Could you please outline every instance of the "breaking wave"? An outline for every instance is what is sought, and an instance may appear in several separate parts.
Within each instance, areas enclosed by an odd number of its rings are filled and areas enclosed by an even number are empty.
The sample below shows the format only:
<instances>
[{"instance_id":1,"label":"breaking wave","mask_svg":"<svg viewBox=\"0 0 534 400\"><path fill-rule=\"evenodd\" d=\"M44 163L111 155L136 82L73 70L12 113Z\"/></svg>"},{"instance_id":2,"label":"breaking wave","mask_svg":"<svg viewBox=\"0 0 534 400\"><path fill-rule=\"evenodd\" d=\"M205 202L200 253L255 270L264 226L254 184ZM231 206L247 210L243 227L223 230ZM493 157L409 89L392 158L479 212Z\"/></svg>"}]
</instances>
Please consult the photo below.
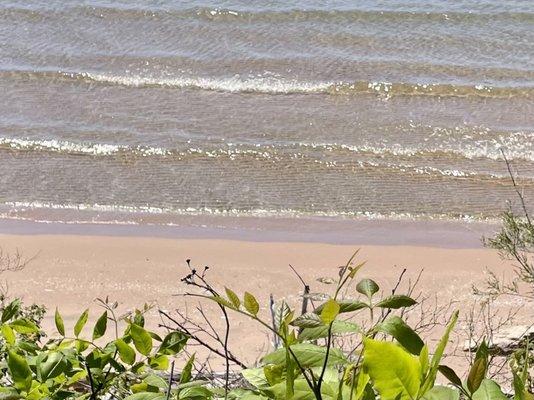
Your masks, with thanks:
<instances>
[{"instance_id":1,"label":"breaking wave","mask_svg":"<svg viewBox=\"0 0 534 400\"><path fill-rule=\"evenodd\" d=\"M146 146L140 145L134 146L106 143L73 142L64 140L50 139L34 140L26 138L18 138L0 137L0 150L7 150L25 152L45 152L69 155L106 156L159 157L172 157L178 159L184 159L192 156L211 158L224 157L253 156L257 158L272 159L289 155L294 158L301 158L306 156L306 151L313 151L330 154L367 155L384 156L384 155L409 157L454 157L468 159L478 159L503 160L501 149L505 150L508 159L534 162L534 146L524 146L525 141L532 140L532 134L518 133L512 135L507 140L495 141L484 141L459 144L455 143L454 147L450 144L430 145L426 148L417 146L403 146L399 144L381 145L352 145L333 143L299 143L268 145L253 144L249 145L227 143L217 148L204 148L191 146L183 149Z\"/></svg>"},{"instance_id":2,"label":"breaking wave","mask_svg":"<svg viewBox=\"0 0 534 400\"><path fill-rule=\"evenodd\" d=\"M174 77L168 76L157 77L138 75L122 75L103 73L43 70L41 71L19 70L0 71L0 76L34 79L42 78L75 81L91 84L113 85L137 88L159 87L164 88L202 90L233 93L284 94L306 94L345 95L373 94L387 98L397 96L473 97L505 98L518 97L534 97L534 86L519 86L515 87L493 86L484 84L460 85L449 83L414 83L377 81L373 82L362 81L350 82L321 81L315 82L301 81L287 78L266 76L255 76L251 77L236 75L224 78L183 76Z\"/></svg>"}]
</instances>

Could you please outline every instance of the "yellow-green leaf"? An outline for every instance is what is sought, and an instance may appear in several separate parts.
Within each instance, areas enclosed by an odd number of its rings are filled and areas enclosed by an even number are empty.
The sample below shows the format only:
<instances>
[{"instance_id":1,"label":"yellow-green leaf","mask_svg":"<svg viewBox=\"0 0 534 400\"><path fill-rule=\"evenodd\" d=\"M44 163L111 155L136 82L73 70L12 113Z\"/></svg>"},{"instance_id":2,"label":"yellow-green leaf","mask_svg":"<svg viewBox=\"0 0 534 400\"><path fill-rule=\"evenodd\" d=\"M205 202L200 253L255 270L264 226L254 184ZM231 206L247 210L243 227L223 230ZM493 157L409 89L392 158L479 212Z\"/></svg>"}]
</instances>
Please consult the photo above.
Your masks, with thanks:
<instances>
[{"instance_id":1,"label":"yellow-green leaf","mask_svg":"<svg viewBox=\"0 0 534 400\"><path fill-rule=\"evenodd\" d=\"M148 332L143 328L135 324L130 324L130 333L136 348L142 355L148 356L152 349L152 338Z\"/></svg>"},{"instance_id":2,"label":"yellow-green leaf","mask_svg":"<svg viewBox=\"0 0 534 400\"><path fill-rule=\"evenodd\" d=\"M74 327L74 334L77 338L78 337L86 323L88 319L89 311L87 308L80 316Z\"/></svg>"},{"instance_id":3,"label":"yellow-green leaf","mask_svg":"<svg viewBox=\"0 0 534 400\"><path fill-rule=\"evenodd\" d=\"M132 365L135 363L135 358L136 354L134 349L121 339L117 339L115 342L119 356L122 361L127 364Z\"/></svg>"},{"instance_id":4,"label":"yellow-green leaf","mask_svg":"<svg viewBox=\"0 0 534 400\"><path fill-rule=\"evenodd\" d=\"M375 388L383 399L388 399L411 400L417 398L421 382L421 365L418 357L412 355L401 347L394 343L365 338L364 341L364 359L363 363L364 371L369 374Z\"/></svg>"},{"instance_id":5,"label":"yellow-green leaf","mask_svg":"<svg viewBox=\"0 0 534 400\"><path fill-rule=\"evenodd\" d=\"M244 292L244 305L246 310L251 314L255 316L258 314L259 310L259 305L256 299L253 295L248 292Z\"/></svg>"},{"instance_id":6,"label":"yellow-green leaf","mask_svg":"<svg viewBox=\"0 0 534 400\"><path fill-rule=\"evenodd\" d=\"M2 333L3 336L7 343L11 345L15 344L16 338L16 337L12 328L8 325L2 325L1 329Z\"/></svg>"},{"instance_id":7,"label":"yellow-green leaf","mask_svg":"<svg viewBox=\"0 0 534 400\"><path fill-rule=\"evenodd\" d=\"M340 309L340 305L333 299L331 299L327 301L322 310L320 316L324 324L328 325L333 322L339 313Z\"/></svg>"},{"instance_id":8,"label":"yellow-green leaf","mask_svg":"<svg viewBox=\"0 0 534 400\"><path fill-rule=\"evenodd\" d=\"M225 286L225 291L228 298L234 306L235 308L239 308L241 303L239 298L236 294L235 292L234 292L230 289L226 287Z\"/></svg>"},{"instance_id":9,"label":"yellow-green leaf","mask_svg":"<svg viewBox=\"0 0 534 400\"><path fill-rule=\"evenodd\" d=\"M65 333L64 322L59 312L58 308L56 308L55 313L55 322L56 328L61 336L65 336Z\"/></svg>"}]
</instances>

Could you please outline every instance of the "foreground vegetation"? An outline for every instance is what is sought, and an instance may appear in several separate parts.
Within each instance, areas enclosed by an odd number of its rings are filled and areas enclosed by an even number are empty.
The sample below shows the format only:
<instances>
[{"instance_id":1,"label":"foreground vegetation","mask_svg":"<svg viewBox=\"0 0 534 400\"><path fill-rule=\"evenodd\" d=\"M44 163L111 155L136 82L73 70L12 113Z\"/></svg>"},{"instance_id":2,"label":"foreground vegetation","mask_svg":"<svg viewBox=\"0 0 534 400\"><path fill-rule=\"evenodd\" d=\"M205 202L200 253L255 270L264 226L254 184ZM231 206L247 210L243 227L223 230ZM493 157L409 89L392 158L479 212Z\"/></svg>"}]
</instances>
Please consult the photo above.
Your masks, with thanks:
<instances>
[{"instance_id":1,"label":"foreground vegetation","mask_svg":"<svg viewBox=\"0 0 534 400\"><path fill-rule=\"evenodd\" d=\"M227 287L221 294L211 286L206 277L206 268L200 274L193 266L183 282L195 291L188 294L216 304L228 323L226 328L218 338L223 348L219 353L224 359L227 367L222 382L207 378L194 370L195 355L181 362L189 340L201 340L186 330L170 330L162 336L145 328L145 308L125 317L117 317L115 311L118 304L99 299L103 311L92 328L87 330L88 310L83 312L73 327L66 327L59 311L55 311L55 325L59 335L53 338L47 336L41 331L42 310L34 306L26 309L18 299L4 303L1 311L0 383L0 399L117 399L144 400L225 398L232 399L348 399L352 400L397 399L451 400L462 398L474 400L508 398L495 381L487 378L490 350L484 341L479 346L466 380L462 381L457 373L441 362L458 317L457 311L452 314L441 339L435 348L430 348L403 319L404 311L417 303L411 296L395 293L396 287L389 296L379 297L380 288L376 282L367 278L357 280L363 264L354 264L354 257L341 268L331 296L311 311L298 314L284 302L275 310L273 321L262 319L258 300L249 292L239 295ZM230 384L230 364L237 362L228 348L229 313L239 313L274 334L276 349L262 358L260 366L240 370L243 380ZM519 400L534 398L530 393L528 342L526 348L518 350L509 360L513 380L513 398ZM351 315L361 313L367 315L367 326L352 322ZM447 386L435 385L439 373L451 383ZM354 296L341 298L341 293L349 292L355 288ZM83 331L91 331L90 336L84 336ZM346 337L356 338L347 344ZM120 333L120 326L125 324L125 329Z\"/></svg>"}]
</instances>

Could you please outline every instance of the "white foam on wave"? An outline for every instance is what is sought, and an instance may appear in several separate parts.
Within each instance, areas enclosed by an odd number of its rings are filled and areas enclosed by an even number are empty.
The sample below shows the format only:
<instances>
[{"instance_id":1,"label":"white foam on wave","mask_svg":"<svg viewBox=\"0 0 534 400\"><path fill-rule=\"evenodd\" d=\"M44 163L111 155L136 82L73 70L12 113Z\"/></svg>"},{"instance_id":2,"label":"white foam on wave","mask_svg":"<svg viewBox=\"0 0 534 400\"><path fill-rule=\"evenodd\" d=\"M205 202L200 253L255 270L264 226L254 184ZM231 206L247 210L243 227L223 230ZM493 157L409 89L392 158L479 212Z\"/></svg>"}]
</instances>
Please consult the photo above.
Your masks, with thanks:
<instances>
[{"instance_id":1,"label":"white foam on wave","mask_svg":"<svg viewBox=\"0 0 534 400\"><path fill-rule=\"evenodd\" d=\"M206 207L171 208L152 206L132 206L122 205L88 204L59 203L35 201L16 201L0 203L1 208L11 208L0 214L0 218L25 219L33 219L20 214L33 210L55 210L97 213L109 213L112 218L102 218L102 214L96 218L64 221L50 220L48 222L82 223L138 224L140 225L147 223L133 217L137 215L202 216L237 217L278 218L312 218L316 217L325 218L359 219L374 220L443 220L471 222L484 221L488 222L494 220L489 218L470 215L458 215L438 214L430 215L426 214L396 213L385 213L366 211L305 211L289 209L253 209L249 210L229 209L221 209ZM117 219L115 214L131 215L132 219L124 218ZM170 222L160 224L171 226L176 223Z\"/></svg>"},{"instance_id":2,"label":"white foam on wave","mask_svg":"<svg viewBox=\"0 0 534 400\"><path fill-rule=\"evenodd\" d=\"M82 73L81 76L94 81L119 85L135 87L154 86L177 88L189 88L234 93L239 93L256 92L270 94L313 93L318 93L325 92L335 84L332 82L305 82L294 80L260 76L249 78L243 78L238 75L228 78L181 77L158 77L158 78L143 76L126 76L86 73Z\"/></svg>"},{"instance_id":3,"label":"white foam on wave","mask_svg":"<svg viewBox=\"0 0 534 400\"><path fill-rule=\"evenodd\" d=\"M168 150L163 148L138 146L132 147L122 145L101 143L79 143L68 141L53 139L34 140L21 138L5 138L0 138L0 145L15 150L38 150L69 154L106 155L111 155L123 152L130 152L137 153L144 156L159 155L169 155Z\"/></svg>"},{"instance_id":4,"label":"white foam on wave","mask_svg":"<svg viewBox=\"0 0 534 400\"><path fill-rule=\"evenodd\" d=\"M488 159L498 161L503 160L502 150L508 159L534 162L534 133L516 132L490 139L483 136L475 138L470 136L459 140L455 137L441 138L435 143L424 142L418 146L408 146L394 143L371 145L353 145L331 142L304 142L272 145L223 143L220 148L208 149L193 146L182 150L178 149L138 145L131 146L108 143L96 143L76 142L54 139L37 139L0 137L0 147L21 151L40 151L64 154L101 156L128 155L144 157L167 157L172 156L178 159L193 155L211 158L226 157L233 161L242 156L249 156L259 159L275 161L290 157L294 159L303 159L310 157L318 162L333 167L337 165L337 161L323 160L298 149L302 149L332 152L345 151L349 153L381 156L424 157L428 155L438 156L461 157L468 159ZM375 167L395 165L399 167L413 168L415 173L428 173L432 172L450 176L471 176L477 174L458 170L427 167L417 167L396 162L390 162L389 164L381 163ZM449 133L440 133L442 137Z\"/></svg>"}]
</instances>

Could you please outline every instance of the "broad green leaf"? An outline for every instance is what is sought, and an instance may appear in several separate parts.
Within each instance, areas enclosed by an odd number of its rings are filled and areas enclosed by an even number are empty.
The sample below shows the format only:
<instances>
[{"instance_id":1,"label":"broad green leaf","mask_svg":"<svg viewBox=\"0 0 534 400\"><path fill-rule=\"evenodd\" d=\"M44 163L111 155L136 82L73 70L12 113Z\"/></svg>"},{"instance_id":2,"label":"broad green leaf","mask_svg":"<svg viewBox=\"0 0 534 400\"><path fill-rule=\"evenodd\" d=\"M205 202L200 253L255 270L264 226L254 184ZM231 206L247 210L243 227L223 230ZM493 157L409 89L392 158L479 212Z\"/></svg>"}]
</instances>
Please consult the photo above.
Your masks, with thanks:
<instances>
[{"instance_id":1,"label":"broad green leaf","mask_svg":"<svg viewBox=\"0 0 534 400\"><path fill-rule=\"evenodd\" d=\"M317 314L311 313L307 313L298 317L289 324L300 328L312 328L317 327L324 326L324 324L322 320Z\"/></svg>"},{"instance_id":2,"label":"broad green leaf","mask_svg":"<svg viewBox=\"0 0 534 400\"><path fill-rule=\"evenodd\" d=\"M67 367L67 363L63 354L57 352L53 352L48 354L45 358L38 363L37 368L39 372L38 373L41 379L41 382L44 382L49 379L52 379L60 375L65 371Z\"/></svg>"},{"instance_id":3,"label":"broad green leaf","mask_svg":"<svg viewBox=\"0 0 534 400\"><path fill-rule=\"evenodd\" d=\"M368 304L365 303L361 301L353 300L339 300L338 303L340 307L339 313L345 313L359 310L365 308L369 308ZM314 310L315 314L320 314L326 304L327 303L323 303Z\"/></svg>"},{"instance_id":4,"label":"broad green leaf","mask_svg":"<svg viewBox=\"0 0 534 400\"><path fill-rule=\"evenodd\" d=\"M191 381L192 377L192 369L194 364L195 358L195 354L193 354L189 359L183 369L180 378L180 384L184 384Z\"/></svg>"},{"instance_id":5,"label":"broad green leaf","mask_svg":"<svg viewBox=\"0 0 534 400\"><path fill-rule=\"evenodd\" d=\"M251 385L257 388L262 389L267 389L270 385L266 378L264 371L264 368L248 368L240 371L245 380Z\"/></svg>"},{"instance_id":6,"label":"broad green leaf","mask_svg":"<svg viewBox=\"0 0 534 400\"><path fill-rule=\"evenodd\" d=\"M8 350L8 358L7 362L9 371L12 379L16 388L23 391L27 392L30 390L32 382L32 373L25 357L18 354L12 350Z\"/></svg>"},{"instance_id":7,"label":"broad green leaf","mask_svg":"<svg viewBox=\"0 0 534 400\"><path fill-rule=\"evenodd\" d=\"M404 295L392 295L382 300L375 304L376 307L394 309L398 309L404 307L409 307L418 303L413 299L408 296Z\"/></svg>"},{"instance_id":8,"label":"broad green leaf","mask_svg":"<svg viewBox=\"0 0 534 400\"><path fill-rule=\"evenodd\" d=\"M9 324L10 327L17 332L21 334L28 334L35 333L39 332L39 329L36 324L29 320L23 319L17 319Z\"/></svg>"},{"instance_id":9,"label":"broad green leaf","mask_svg":"<svg viewBox=\"0 0 534 400\"><path fill-rule=\"evenodd\" d=\"M120 358L123 362L127 364L132 365L135 363L135 358L136 354L134 349L121 339L117 339L114 343L115 343Z\"/></svg>"},{"instance_id":10,"label":"broad green leaf","mask_svg":"<svg viewBox=\"0 0 534 400\"><path fill-rule=\"evenodd\" d=\"M74 333L75 337L78 337L86 323L88 319L89 311L87 308L80 316L74 327Z\"/></svg>"},{"instance_id":11,"label":"broad green leaf","mask_svg":"<svg viewBox=\"0 0 534 400\"><path fill-rule=\"evenodd\" d=\"M251 314L255 316L258 314L259 310L259 305L256 299L253 295L248 292L244 292L244 305L246 310Z\"/></svg>"},{"instance_id":12,"label":"broad green leaf","mask_svg":"<svg viewBox=\"0 0 534 400\"><path fill-rule=\"evenodd\" d=\"M379 393L382 399L388 399L411 400L417 398L421 382L421 365L419 359L394 343L364 338L364 354L363 367L365 372L369 374L374 386Z\"/></svg>"},{"instance_id":13,"label":"broad green leaf","mask_svg":"<svg viewBox=\"0 0 534 400\"><path fill-rule=\"evenodd\" d=\"M56 308L55 313L55 322L56 328L58 332L61 336L65 336L65 333L64 322L59 312L58 308Z\"/></svg>"},{"instance_id":14,"label":"broad green leaf","mask_svg":"<svg viewBox=\"0 0 534 400\"><path fill-rule=\"evenodd\" d=\"M87 372L85 369L77 372L68 379L65 384L68 386L72 385L86 378L87 376Z\"/></svg>"},{"instance_id":15,"label":"broad green leaf","mask_svg":"<svg viewBox=\"0 0 534 400\"><path fill-rule=\"evenodd\" d=\"M8 321L16 315L19 311L21 306L21 302L20 299L16 299L4 307L2 314L1 320L2 324L6 323Z\"/></svg>"},{"instance_id":16,"label":"broad green leaf","mask_svg":"<svg viewBox=\"0 0 534 400\"><path fill-rule=\"evenodd\" d=\"M160 354L152 357L149 357L149 364L152 369L157 370L167 370L169 366L169 361L168 356Z\"/></svg>"},{"instance_id":17,"label":"broad green leaf","mask_svg":"<svg viewBox=\"0 0 534 400\"><path fill-rule=\"evenodd\" d=\"M152 338L148 332L143 328L135 324L130 324L130 333L136 349L143 355L148 356L152 349Z\"/></svg>"},{"instance_id":18,"label":"broad green leaf","mask_svg":"<svg viewBox=\"0 0 534 400\"><path fill-rule=\"evenodd\" d=\"M16 338L15 334L12 328L8 325L3 324L1 327L2 334L6 342L11 345L15 344Z\"/></svg>"},{"instance_id":19,"label":"broad green leaf","mask_svg":"<svg viewBox=\"0 0 534 400\"><path fill-rule=\"evenodd\" d=\"M407 350L413 354L419 355L424 343L417 333L413 330L398 316L392 316L382 323L376 326L376 330L386 333L392 336Z\"/></svg>"},{"instance_id":20,"label":"broad green leaf","mask_svg":"<svg viewBox=\"0 0 534 400\"><path fill-rule=\"evenodd\" d=\"M481 383L478 389L472 396L472 400L508 400L507 396L503 393L500 387L497 383L493 381L488 379L484 379Z\"/></svg>"},{"instance_id":21,"label":"broad green leaf","mask_svg":"<svg viewBox=\"0 0 534 400\"><path fill-rule=\"evenodd\" d=\"M239 308L241 303L239 298L236 294L235 292L234 292L230 289L226 287L225 286L225 291L228 298L235 308L237 309Z\"/></svg>"},{"instance_id":22,"label":"broad green leaf","mask_svg":"<svg viewBox=\"0 0 534 400\"><path fill-rule=\"evenodd\" d=\"M369 298L371 298L374 294L378 292L379 288L378 284L374 281L370 279L363 279L357 284L356 289L359 293L363 294Z\"/></svg>"},{"instance_id":23,"label":"broad green leaf","mask_svg":"<svg viewBox=\"0 0 534 400\"><path fill-rule=\"evenodd\" d=\"M165 394L161 393L147 392L139 392L141 393L136 393L128 396L123 400L166 400L166 398Z\"/></svg>"},{"instance_id":24,"label":"broad green leaf","mask_svg":"<svg viewBox=\"0 0 534 400\"><path fill-rule=\"evenodd\" d=\"M467 387L470 393L473 393L477 391L485 377L487 368L487 359L483 357L475 360L473 364L470 369L467 380Z\"/></svg>"},{"instance_id":25,"label":"broad green leaf","mask_svg":"<svg viewBox=\"0 0 534 400\"><path fill-rule=\"evenodd\" d=\"M180 400L190 399L191 400L203 400L212 398L212 392L208 388L200 386L196 386L192 387L188 387L180 390L179 397Z\"/></svg>"},{"instance_id":26,"label":"broad green leaf","mask_svg":"<svg viewBox=\"0 0 534 400\"><path fill-rule=\"evenodd\" d=\"M457 387L462 387L462 382L461 380L453 369L445 365L439 365L439 372L441 372L451 383Z\"/></svg>"},{"instance_id":27,"label":"broad green leaf","mask_svg":"<svg viewBox=\"0 0 534 400\"><path fill-rule=\"evenodd\" d=\"M106 310L99 318L96 323L94 327L92 338L95 340L101 337L105 334L107 327L108 315Z\"/></svg>"},{"instance_id":28,"label":"broad green leaf","mask_svg":"<svg viewBox=\"0 0 534 400\"><path fill-rule=\"evenodd\" d=\"M264 367L263 370L266 378L270 385L272 386L279 383L283 381L284 377L285 369L283 365L279 365L269 364ZM294 373L293 376L287 378L288 380L290 379L294 380ZM292 392L291 388L289 388L288 392ZM291 383L287 382L292 386L292 381Z\"/></svg>"},{"instance_id":29,"label":"broad green leaf","mask_svg":"<svg viewBox=\"0 0 534 400\"><path fill-rule=\"evenodd\" d=\"M322 311L321 312L320 317L324 324L328 325L332 323L335 319L339 313L340 307L340 305L333 299L329 299L326 303Z\"/></svg>"},{"instance_id":30,"label":"broad green leaf","mask_svg":"<svg viewBox=\"0 0 534 400\"><path fill-rule=\"evenodd\" d=\"M162 378L161 376L153 374L149 374L148 376L143 379L143 381L148 384L147 385L159 388L160 389L166 390L168 387L168 382L167 380Z\"/></svg>"},{"instance_id":31,"label":"broad green leaf","mask_svg":"<svg viewBox=\"0 0 534 400\"><path fill-rule=\"evenodd\" d=\"M322 366L324 362L326 354L326 347L322 346L319 346L307 343L300 343L290 346L290 347L301 365L305 368ZM265 356L262 360L264 364L285 364L286 358L286 349L281 348ZM346 359L342 352L338 349L332 348L329 355L328 362L329 365L337 364L346 364Z\"/></svg>"},{"instance_id":32,"label":"broad green leaf","mask_svg":"<svg viewBox=\"0 0 534 400\"><path fill-rule=\"evenodd\" d=\"M89 343L87 341L83 340L76 340L75 343L75 347L78 353L82 353L84 351L89 347Z\"/></svg>"},{"instance_id":33,"label":"broad green leaf","mask_svg":"<svg viewBox=\"0 0 534 400\"><path fill-rule=\"evenodd\" d=\"M184 347L188 339L186 335L178 331L174 331L169 333L163 340L158 351L161 354L172 355L176 354L181 351Z\"/></svg>"},{"instance_id":34,"label":"broad green leaf","mask_svg":"<svg viewBox=\"0 0 534 400\"><path fill-rule=\"evenodd\" d=\"M459 400L460 392L457 390L449 387L441 386L435 386L427 392L422 398L422 400Z\"/></svg>"},{"instance_id":35,"label":"broad green leaf","mask_svg":"<svg viewBox=\"0 0 534 400\"><path fill-rule=\"evenodd\" d=\"M354 333L358 333L361 331L360 327L356 324L351 322L345 321L336 320L332 322L331 333L334 335L338 335ZM312 328L304 328L298 336L300 340L314 340L327 337L328 335L328 326L322 324L321 326Z\"/></svg>"}]
</instances>

